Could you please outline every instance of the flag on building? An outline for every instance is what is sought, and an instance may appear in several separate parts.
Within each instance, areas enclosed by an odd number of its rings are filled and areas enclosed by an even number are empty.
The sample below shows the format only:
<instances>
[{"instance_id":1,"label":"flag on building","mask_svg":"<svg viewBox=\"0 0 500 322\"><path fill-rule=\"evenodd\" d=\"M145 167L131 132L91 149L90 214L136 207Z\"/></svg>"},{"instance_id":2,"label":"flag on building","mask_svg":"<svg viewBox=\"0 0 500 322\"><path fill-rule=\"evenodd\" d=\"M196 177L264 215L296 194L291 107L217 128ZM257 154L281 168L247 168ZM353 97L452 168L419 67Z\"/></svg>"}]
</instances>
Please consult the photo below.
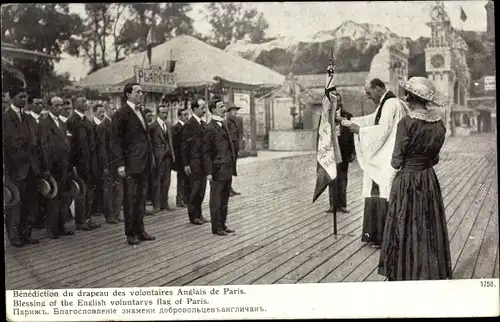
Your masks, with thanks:
<instances>
[{"instance_id":1,"label":"flag on building","mask_svg":"<svg viewBox=\"0 0 500 322\"><path fill-rule=\"evenodd\" d=\"M333 72L326 77L325 96L324 94L322 101L322 111L317 132L317 151L316 155L317 163L317 172L316 185L313 198L314 203L332 181L337 177L337 163L341 163L341 157L339 144L335 129L335 113L337 106L337 99L334 93L335 89L333 74Z\"/></svg>"},{"instance_id":2,"label":"flag on building","mask_svg":"<svg viewBox=\"0 0 500 322\"><path fill-rule=\"evenodd\" d=\"M146 41L147 56L149 63L149 65L151 65L152 55L152 48L154 43L153 34L153 28L151 27L150 26Z\"/></svg>"},{"instance_id":3,"label":"flag on building","mask_svg":"<svg viewBox=\"0 0 500 322\"><path fill-rule=\"evenodd\" d=\"M462 6L460 7L461 11L460 18L464 23L467 20L467 16Z\"/></svg>"}]
</instances>

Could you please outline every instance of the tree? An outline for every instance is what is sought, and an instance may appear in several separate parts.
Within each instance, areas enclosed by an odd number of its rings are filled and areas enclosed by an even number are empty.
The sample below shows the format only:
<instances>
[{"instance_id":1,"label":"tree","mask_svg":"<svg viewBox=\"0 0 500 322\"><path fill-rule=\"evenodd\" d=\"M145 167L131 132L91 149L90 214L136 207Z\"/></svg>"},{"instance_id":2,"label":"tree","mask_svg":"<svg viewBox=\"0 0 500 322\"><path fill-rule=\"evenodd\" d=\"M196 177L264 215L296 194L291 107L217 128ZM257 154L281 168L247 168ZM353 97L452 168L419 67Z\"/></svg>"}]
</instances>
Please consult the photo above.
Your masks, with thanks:
<instances>
[{"instance_id":1,"label":"tree","mask_svg":"<svg viewBox=\"0 0 500 322\"><path fill-rule=\"evenodd\" d=\"M70 13L69 8L67 3L54 3L50 4L38 3L34 4L11 4L2 6L1 15L1 22L2 41L12 44L21 48L40 52L59 57L63 52L67 52L71 55L78 55L78 39L84 31L83 22L79 15ZM46 59L42 59L38 61L20 60L14 60L14 66L23 72L25 76L27 84L29 88L40 88L40 83L44 76L51 77L54 66L54 61ZM37 90L35 95L40 95Z\"/></svg>"},{"instance_id":2,"label":"tree","mask_svg":"<svg viewBox=\"0 0 500 322\"><path fill-rule=\"evenodd\" d=\"M245 9L242 4L229 2L225 3L212 3L207 4L205 16L212 27L212 32L210 38L210 42L213 46L224 49L230 44L247 37L253 43L261 43L265 38L265 31L269 26L263 15L258 13L257 9Z\"/></svg>"},{"instance_id":3,"label":"tree","mask_svg":"<svg viewBox=\"0 0 500 322\"><path fill-rule=\"evenodd\" d=\"M188 15L192 6L188 3L130 3L126 5L131 17L125 22L118 36L116 37L115 46L119 46L124 55L144 50L146 45L146 39L150 28L153 28L153 37L156 44L162 43L176 36L183 34L191 34L194 32L193 21Z\"/></svg>"}]
</instances>

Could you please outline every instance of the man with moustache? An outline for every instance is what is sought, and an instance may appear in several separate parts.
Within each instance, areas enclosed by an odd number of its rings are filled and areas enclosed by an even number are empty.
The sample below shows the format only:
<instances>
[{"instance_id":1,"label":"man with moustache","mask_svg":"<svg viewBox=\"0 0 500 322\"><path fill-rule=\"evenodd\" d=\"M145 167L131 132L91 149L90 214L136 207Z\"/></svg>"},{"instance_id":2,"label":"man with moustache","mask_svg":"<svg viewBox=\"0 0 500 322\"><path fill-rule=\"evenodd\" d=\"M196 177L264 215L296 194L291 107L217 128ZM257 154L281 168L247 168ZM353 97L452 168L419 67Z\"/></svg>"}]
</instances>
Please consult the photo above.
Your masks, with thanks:
<instances>
[{"instance_id":1,"label":"man with moustache","mask_svg":"<svg viewBox=\"0 0 500 322\"><path fill-rule=\"evenodd\" d=\"M88 108L86 97L82 94L75 97L73 101L74 111L68 119L66 123L71 139L71 154L70 163L76 173L85 183L86 188L84 198L75 200L75 221L77 229L87 231L99 228L101 226L92 222L91 217L92 207L94 196L95 178L97 174L97 158L95 140L95 135L92 124L85 115Z\"/></svg>"},{"instance_id":2,"label":"man with moustache","mask_svg":"<svg viewBox=\"0 0 500 322\"><path fill-rule=\"evenodd\" d=\"M231 105L227 108L226 113L227 127L229 131L232 142L235 152L236 158L238 157L240 141L243 135L242 130L242 125L241 118L238 118L237 113L240 108L234 105ZM240 195L242 193L236 192L231 186L230 192L230 196Z\"/></svg>"},{"instance_id":3,"label":"man with moustache","mask_svg":"<svg viewBox=\"0 0 500 322\"><path fill-rule=\"evenodd\" d=\"M129 245L137 245L142 241L156 240L154 236L149 235L145 230L143 220L145 211L149 180L155 166L148 126L145 115L141 108L144 94L141 85L137 83L129 83L124 86L124 96L127 102L112 116L112 130L111 141L112 153L114 158L111 162L117 167L117 172L124 180L124 206L125 234Z\"/></svg>"},{"instance_id":4,"label":"man with moustache","mask_svg":"<svg viewBox=\"0 0 500 322\"><path fill-rule=\"evenodd\" d=\"M58 194L52 199L46 200L47 225L47 229L49 233L49 238L53 239L57 239L61 236L69 236L75 233L65 229L65 210L69 205L63 203L68 200L63 197L69 189L70 181L69 177L70 163L70 144L67 137L67 129L65 124L59 118L60 113L63 109L63 101L60 97L54 96L48 101L49 105L49 116L39 122L38 135L40 140L41 160L44 177L48 179L51 175L55 180L58 187Z\"/></svg>"},{"instance_id":5,"label":"man with moustache","mask_svg":"<svg viewBox=\"0 0 500 322\"><path fill-rule=\"evenodd\" d=\"M153 204L153 214L166 209L170 211L174 210L168 205L168 192L171 180L171 173L175 158L172 133L170 125L167 123L168 115L168 108L164 105L160 105L158 108L158 112L156 120L151 123L150 130L151 138L156 167L152 182L153 184L152 190Z\"/></svg>"},{"instance_id":6,"label":"man with moustache","mask_svg":"<svg viewBox=\"0 0 500 322\"><path fill-rule=\"evenodd\" d=\"M336 121L337 125L335 127L340 149L340 153L342 158L342 162L337 164L337 176L333 182L329 186L329 194L330 208L325 212L330 213L337 211L348 213L350 212L347 208L347 193L348 171L349 163L354 161L355 155L354 138L353 133L350 132L349 128L343 125L338 121ZM350 113L344 110L340 94L338 97L338 109L335 114L342 119L350 120L354 116Z\"/></svg>"},{"instance_id":7,"label":"man with moustache","mask_svg":"<svg viewBox=\"0 0 500 322\"><path fill-rule=\"evenodd\" d=\"M27 188L29 180L33 177L40 175L37 171L36 166L33 162L32 154L34 153L33 138L33 129L30 128L22 110L26 105L27 96L26 91L22 85L13 86L9 91L10 101L10 108L3 114L4 138L3 147L5 176L9 178L19 191L20 201L15 205L9 207L5 207L7 235L11 244L16 247L22 247L27 244L38 244L39 241L31 237L32 227L34 219L29 217L29 213L27 207Z\"/></svg>"},{"instance_id":8,"label":"man with moustache","mask_svg":"<svg viewBox=\"0 0 500 322\"><path fill-rule=\"evenodd\" d=\"M184 128L182 136L181 151L182 164L185 172L189 179L189 191L188 214L190 223L197 225L201 225L210 221L202 216L202 205L205 194L207 181L203 165L203 139L206 126L206 122L201 119L206 113L206 103L202 100L194 100L190 103L193 114L186 124Z\"/></svg>"},{"instance_id":9,"label":"man with moustache","mask_svg":"<svg viewBox=\"0 0 500 322\"><path fill-rule=\"evenodd\" d=\"M73 108L72 110L71 101L69 100L65 100L64 103L63 109L58 117L65 123L72 112Z\"/></svg>"},{"instance_id":10,"label":"man with moustache","mask_svg":"<svg viewBox=\"0 0 500 322\"><path fill-rule=\"evenodd\" d=\"M365 90L368 98L378 105L374 113L366 116L353 117L348 127L353 134L357 158L360 166L363 170L363 184L362 195L365 199L362 238L362 242L366 242L371 246L377 248L381 246L388 207L388 198L390 193L392 182L396 172L391 165L391 160L396 138L397 124L407 113L407 106L390 91L380 79L375 78L365 85Z\"/></svg>"},{"instance_id":11,"label":"man with moustache","mask_svg":"<svg viewBox=\"0 0 500 322\"><path fill-rule=\"evenodd\" d=\"M209 109L212 114L212 119L206 129L203 142L204 152L203 156L204 164L204 168L207 180L210 181L210 209L212 233L216 235L223 236L235 232L226 226L228 207L228 202L231 190L232 176L236 174L236 156L229 131L223 119L225 112L225 106L221 99L215 98L210 102Z\"/></svg>"},{"instance_id":12,"label":"man with moustache","mask_svg":"<svg viewBox=\"0 0 500 322\"><path fill-rule=\"evenodd\" d=\"M63 210L64 216L66 222L70 221L75 218L74 217L72 213L71 206L74 200L69 191L65 191L65 192L62 197L63 199L62 205L67 205L66 209ZM68 118L71 114L73 111L71 100L65 100L63 104L63 109L60 111L59 118L63 123L66 123ZM66 133L68 141L69 142L71 142L71 137L67 135L69 132Z\"/></svg>"},{"instance_id":13,"label":"man with moustache","mask_svg":"<svg viewBox=\"0 0 500 322\"><path fill-rule=\"evenodd\" d=\"M98 175L102 178L103 210L106 222L110 224L117 224L119 221L120 210L123 199L123 188L122 181L117 174L116 169L111 162L113 159L110 140L112 135L112 129L111 120L113 115L116 111L116 109L106 104L107 105L103 105L104 112L102 120L97 127L97 150L99 169Z\"/></svg>"},{"instance_id":14,"label":"man with moustache","mask_svg":"<svg viewBox=\"0 0 500 322\"><path fill-rule=\"evenodd\" d=\"M38 192L38 177L32 176L28 183L27 192L27 204L26 206L28 210L30 218L34 218L34 228L44 228L46 221L46 210L45 200ZM40 170L40 143L38 137L38 131L40 116L43 106L39 99L35 99L30 95L27 100L27 108L25 111L25 118L30 128L33 129L32 134L32 144L34 148L31 157L34 158L34 162Z\"/></svg>"},{"instance_id":15,"label":"man with moustache","mask_svg":"<svg viewBox=\"0 0 500 322\"><path fill-rule=\"evenodd\" d=\"M183 131L185 125L189 118L189 111L184 108L178 110L177 114L178 118L178 122L173 126L172 132L175 155L174 169L177 173L177 185L176 202L176 206L184 208L187 207L189 194L188 178L185 173L182 164L181 151L181 147Z\"/></svg>"}]
</instances>

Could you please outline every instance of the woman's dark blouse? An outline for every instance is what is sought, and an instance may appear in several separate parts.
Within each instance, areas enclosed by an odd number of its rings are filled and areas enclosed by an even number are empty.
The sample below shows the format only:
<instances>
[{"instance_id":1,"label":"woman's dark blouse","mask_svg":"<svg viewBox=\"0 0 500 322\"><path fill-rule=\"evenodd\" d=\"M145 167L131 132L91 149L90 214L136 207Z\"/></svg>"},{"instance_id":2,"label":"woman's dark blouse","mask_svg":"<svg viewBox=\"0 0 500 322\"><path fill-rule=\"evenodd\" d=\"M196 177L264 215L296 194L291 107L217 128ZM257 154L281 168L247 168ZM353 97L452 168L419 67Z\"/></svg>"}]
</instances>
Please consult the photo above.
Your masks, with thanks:
<instances>
[{"instance_id":1,"label":"woman's dark blouse","mask_svg":"<svg viewBox=\"0 0 500 322\"><path fill-rule=\"evenodd\" d=\"M393 168L398 169L412 171L421 171L432 167L439 162L439 153L444 143L445 139L446 129L441 119L433 122L426 121L407 115L399 121L397 130L395 147L393 153L391 164Z\"/></svg>"}]
</instances>

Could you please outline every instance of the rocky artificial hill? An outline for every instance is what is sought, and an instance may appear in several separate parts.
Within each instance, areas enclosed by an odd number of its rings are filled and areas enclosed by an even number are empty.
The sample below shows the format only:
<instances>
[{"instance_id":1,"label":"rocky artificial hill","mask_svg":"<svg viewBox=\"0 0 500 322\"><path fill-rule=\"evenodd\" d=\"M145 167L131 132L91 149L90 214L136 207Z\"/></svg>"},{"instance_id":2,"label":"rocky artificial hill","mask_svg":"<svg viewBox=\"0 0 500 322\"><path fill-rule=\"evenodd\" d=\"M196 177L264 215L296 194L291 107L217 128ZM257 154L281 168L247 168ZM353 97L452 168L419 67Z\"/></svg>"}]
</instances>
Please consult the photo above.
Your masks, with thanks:
<instances>
[{"instance_id":1,"label":"rocky artificial hill","mask_svg":"<svg viewBox=\"0 0 500 322\"><path fill-rule=\"evenodd\" d=\"M407 45L410 52L409 63L410 75L425 75L425 64L424 49L430 38L423 37L413 40L407 37L400 37L382 25L357 23L352 21L346 21L334 30L328 31L320 31L313 35L307 36L301 38L285 37L276 38L264 43L254 44L242 40L229 46L226 50L240 55L245 58L259 63L285 75L291 72L295 74L310 74L323 73L333 51L338 72L350 72L369 71L372 59L387 40L398 39ZM485 33L481 32L465 31L463 36L469 47L467 60L473 79L477 79L484 75L490 75L495 68L494 43L486 39Z\"/></svg>"}]
</instances>

